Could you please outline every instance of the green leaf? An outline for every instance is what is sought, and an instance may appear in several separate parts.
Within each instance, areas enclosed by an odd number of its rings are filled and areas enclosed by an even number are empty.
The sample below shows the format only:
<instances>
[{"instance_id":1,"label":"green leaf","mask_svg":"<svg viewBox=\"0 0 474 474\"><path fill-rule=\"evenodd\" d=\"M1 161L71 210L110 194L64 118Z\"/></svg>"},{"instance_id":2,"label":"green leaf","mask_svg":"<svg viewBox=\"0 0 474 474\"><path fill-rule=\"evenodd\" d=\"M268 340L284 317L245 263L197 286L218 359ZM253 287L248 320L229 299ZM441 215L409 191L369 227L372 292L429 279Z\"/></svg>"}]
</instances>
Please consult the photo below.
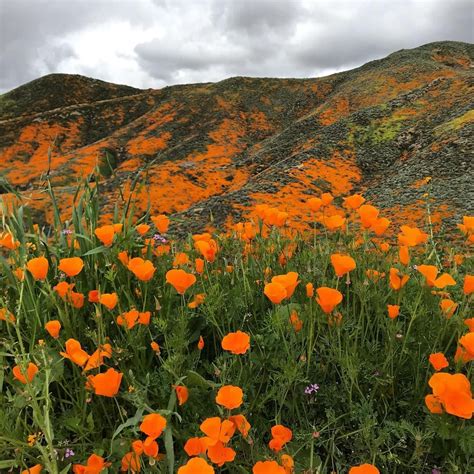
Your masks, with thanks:
<instances>
[{"instance_id":1,"label":"green leaf","mask_svg":"<svg viewBox=\"0 0 474 474\"><path fill-rule=\"evenodd\" d=\"M208 388L213 388L217 387L217 384L204 378L198 373L194 371L190 370L186 372L186 385L189 386L194 386L203 388L207 389Z\"/></svg>"},{"instance_id":2,"label":"green leaf","mask_svg":"<svg viewBox=\"0 0 474 474\"><path fill-rule=\"evenodd\" d=\"M109 248L105 246L101 246L90 250L82 255L82 257L93 255L105 252L105 251Z\"/></svg>"}]
</instances>

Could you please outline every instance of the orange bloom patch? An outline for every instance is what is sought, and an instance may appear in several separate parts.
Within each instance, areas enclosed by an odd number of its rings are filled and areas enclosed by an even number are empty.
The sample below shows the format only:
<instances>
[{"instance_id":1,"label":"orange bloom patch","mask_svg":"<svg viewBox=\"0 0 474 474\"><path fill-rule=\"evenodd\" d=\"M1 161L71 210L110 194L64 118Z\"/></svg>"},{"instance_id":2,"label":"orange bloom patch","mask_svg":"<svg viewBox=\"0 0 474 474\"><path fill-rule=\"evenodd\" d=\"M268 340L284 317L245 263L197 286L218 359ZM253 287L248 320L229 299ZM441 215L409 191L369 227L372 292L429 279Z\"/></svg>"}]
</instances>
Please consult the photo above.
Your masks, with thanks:
<instances>
[{"instance_id":1,"label":"orange bloom patch","mask_svg":"<svg viewBox=\"0 0 474 474\"><path fill-rule=\"evenodd\" d=\"M204 266L205 264L204 260L200 258L196 258L195 261L195 267L196 271L198 274L202 274L204 270Z\"/></svg>"},{"instance_id":2,"label":"orange bloom patch","mask_svg":"<svg viewBox=\"0 0 474 474\"><path fill-rule=\"evenodd\" d=\"M281 284L275 283L270 283L265 285L264 290L264 294L269 298L272 303L277 304L281 303L287 296L287 293L285 289Z\"/></svg>"},{"instance_id":3,"label":"orange bloom patch","mask_svg":"<svg viewBox=\"0 0 474 474\"><path fill-rule=\"evenodd\" d=\"M180 266L189 264L190 262L189 256L185 253L184 252L180 252L176 254L174 259L173 262L173 267L178 267Z\"/></svg>"},{"instance_id":4,"label":"orange bloom patch","mask_svg":"<svg viewBox=\"0 0 474 474\"><path fill-rule=\"evenodd\" d=\"M428 234L421 231L416 227L411 227L404 225L400 227L401 231L398 236L398 240L400 245L402 245L410 247L414 247L418 245L426 242L428 238Z\"/></svg>"},{"instance_id":5,"label":"orange bloom patch","mask_svg":"<svg viewBox=\"0 0 474 474\"><path fill-rule=\"evenodd\" d=\"M145 312L138 312L135 308L129 311L122 314L117 317L117 325L128 327L126 328L129 329L133 328L137 324L148 325L150 322L151 314L149 311Z\"/></svg>"},{"instance_id":6,"label":"orange bloom patch","mask_svg":"<svg viewBox=\"0 0 474 474\"><path fill-rule=\"evenodd\" d=\"M195 437L187 440L184 446L184 449L188 456L198 456L201 454L206 452L207 448L207 444L205 438Z\"/></svg>"},{"instance_id":7,"label":"orange bloom patch","mask_svg":"<svg viewBox=\"0 0 474 474\"><path fill-rule=\"evenodd\" d=\"M327 216L323 216L321 219L321 223L325 226L327 230L332 231L339 229L345 225L346 220L343 216L339 215L335 214L337 215Z\"/></svg>"},{"instance_id":8,"label":"orange bloom patch","mask_svg":"<svg viewBox=\"0 0 474 474\"><path fill-rule=\"evenodd\" d=\"M303 323L299 317L297 312L296 310L292 310L290 314L290 319L289 317L290 322L292 325L295 332L300 332L303 326Z\"/></svg>"},{"instance_id":9,"label":"orange bloom patch","mask_svg":"<svg viewBox=\"0 0 474 474\"><path fill-rule=\"evenodd\" d=\"M448 319L452 317L458 306L459 305L450 299L446 298L440 301L440 306L441 310L446 317Z\"/></svg>"},{"instance_id":10,"label":"orange bloom patch","mask_svg":"<svg viewBox=\"0 0 474 474\"><path fill-rule=\"evenodd\" d=\"M442 352L437 352L439 353L434 353L429 356L429 361L430 363L433 367L435 371L439 371L449 366L449 363L445 356Z\"/></svg>"},{"instance_id":11,"label":"orange bloom patch","mask_svg":"<svg viewBox=\"0 0 474 474\"><path fill-rule=\"evenodd\" d=\"M357 211L359 215L361 222L362 227L367 229L371 227L376 221L378 217L380 211L375 207L371 205L361 205Z\"/></svg>"},{"instance_id":12,"label":"orange bloom patch","mask_svg":"<svg viewBox=\"0 0 474 474\"><path fill-rule=\"evenodd\" d=\"M337 276L341 277L348 273L356 268L356 262L352 257L345 255L335 253L331 255L330 260L331 258L331 263L334 269Z\"/></svg>"},{"instance_id":13,"label":"orange bloom patch","mask_svg":"<svg viewBox=\"0 0 474 474\"><path fill-rule=\"evenodd\" d=\"M59 335L61 328L61 323L57 320L53 320L46 323L45 326L46 331L48 332L50 336L56 339L60 336Z\"/></svg>"},{"instance_id":14,"label":"orange bloom patch","mask_svg":"<svg viewBox=\"0 0 474 474\"><path fill-rule=\"evenodd\" d=\"M11 233L5 232L0 234L0 247L6 248L10 250L14 250L20 246L20 242L16 241Z\"/></svg>"},{"instance_id":15,"label":"orange bloom patch","mask_svg":"<svg viewBox=\"0 0 474 474\"><path fill-rule=\"evenodd\" d=\"M140 455L133 451L127 453L122 457L121 464L121 472L127 472L136 473L141 471Z\"/></svg>"},{"instance_id":16,"label":"orange bloom patch","mask_svg":"<svg viewBox=\"0 0 474 474\"><path fill-rule=\"evenodd\" d=\"M399 249L399 262L406 266L409 265L410 261L409 247L407 246L400 246Z\"/></svg>"},{"instance_id":17,"label":"orange bloom patch","mask_svg":"<svg viewBox=\"0 0 474 474\"><path fill-rule=\"evenodd\" d=\"M199 339L197 346L198 349L201 350L203 349L205 345L204 340L202 336L200 336Z\"/></svg>"},{"instance_id":18,"label":"orange bloom patch","mask_svg":"<svg viewBox=\"0 0 474 474\"><path fill-rule=\"evenodd\" d=\"M84 266L84 263L82 259L78 257L73 257L69 258L65 258L60 260L59 264L58 269L64 273L69 277L73 277L79 274L82 270Z\"/></svg>"},{"instance_id":19,"label":"orange bloom patch","mask_svg":"<svg viewBox=\"0 0 474 474\"><path fill-rule=\"evenodd\" d=\"M29 362L25 372L19 365L14 366L13 370L12 370L14 378L21 382L22 384L26 384L31 382L39 370L37 365L31 362Z\"/></svg>"},{"instance_id":20,"label":"orange bloom patch","mask_svg":"<svg viewBox=\"0 0 474 474\"><path fill-rule=\"evenodd\" d=\"M195 295L193 301L191 301L188 305L189 308L194 309L201 305L205 300L205 296L207 296L203 293L200 293Z\"/></svg>"},{"instance_id":21,"label":"orange bloom patch","mask_svg":"<svg viewBox=\"0 0 474 474\"><path fill-rule=\"evenodd\" d=\"M129 260L127 267L139 280L144 281L149 281L153 276L156 270L153 264L150 260L145 260L141 258L137 257L138 258L133 258Z\"/></svg>"},{"instance_id":22,"label":"orange bloom patch","mask_svg":"<svg viewBox=\"0 0 474 474\"><path fill-rule=\"evenodd\" d=\"M229 333L222 339L221 345L223 349L237 355L246 353L250 347L250 337L246 332L238 331Z\"/></svg>"},{"instance_id":23,"label":"orange bloom patch","mask_svg":"<svg viewBox=\"0 0 474 474\"><path fill-rule=\"evenodd\" d=\"M6 321L11 323L15 323L16 321L16 319L14 315L6 308L0 308L0 320Z\"/></svg>"},{"instance_id":24,"label":"orange bloom patch","mask_svg":"<svg viewBox=\"0 0 474 474\"><path fill-rule=\"evenodd\" d=\"M152 413L154 414L149 414L144 417L142 422L140 426L140 430L147 435L147 439L144 443L149 444L153 441L160 436L166 427L167 423L166 419L161 415L157 413Z\"/></svg>"},{"instance_id":25,"label":"orange bloom patch","mask_svg":"<svg viewBox=\"0 0 474 474\"><path fill-rule=\"evenodd\" d=\"M463 336L459 339L459 343L465 350L470 357L474 358L474 332L469 332L469 333Z\"/></svg>"},{"instance_id":26,"label":"orange bloom patch","mask_svg":"<svg viewBox=\"0 0 474 474\"><path fill-rule=\"evenodd\" d=\"M48 260L44 257L38 257L32 259L28 261L26 266L28 270L32 275L35 280L42 280L46 279L49 268L49 264Z\"/></svg>"},{"instance_id":27,"label":"orange bloom patch","mask_svg":"<svg viewBox=\"0 0 474 474\"><path fill-rule=\"evenodd\" d=\"M243 392L241 388L236 386L228 385L220 388L217 394L216 399L216 403L230 410L237 408L242 405L243 401Z\"/></svg>"},{"instance_id":28,"label":"orange bloom patch","mask_svg":"<svg viewBox=\"0 0 474 474\"><path fill-rule=\"evenodd\" d=\"M199 240L195 241L194 245L196 249L201 253L205 260L211 263L214 262L216 254L218 250L217 243L212 239L208 240Z\"/></svg>"},{"instance_id":29,"label":"orange bloom patch","mask_svg":"<svg viewBox=\"0 0 474 474\"><path fill-rule=\"evenodd\" d=\"M227 447L221 442L217 442L214 446L209 446L207 451L207 455L212 462L217 465L220 466L227 462L231 462L235 459L236 453L232 448Z\"/></svg>"},{"instance_id":30,"label":"orange bloom patch","mask_svg":"<svg viewBox=\"0 0 474 474\"><path fill-rule=\"evenodd\" d=\"M449 274L445 273L438 278L436 278L438 273L438 269L434 266L430 265L420 265L416 267L419 272L422 273L425 278L427 285L431 287L435 286L436 287L442 289L448 286L456 285L455 281Z\"/></svg>"},{"instance_id":31,"label":"orange bloom patch","mask_svg":"<svg viewBox=\"0 0 474 474\"><path fill-rule=\"evenodd\" d=\"M298 273L294 272L290 272L286 274L274 276L269 284L265 285L264 293L273 303L278 304L284 299L290 298L293 294L296 288L299 283L298 278Z\"/></svg>"},{"instance_id":32,"label":"orange bloom patch","mask_svg":"<svg viewBox=\"0 0 474 474\"><path fill-rule=\"evenodd\" d=\"M41 464L37 464L32 467L25 470L21 471L21 474L41 474L43 467Z\"/></svg>"},{"instance_id":33,"label":"orange bloom patch","mask_svg":"<svg viewBox=\"0 0 474 474\"><path fill-rule=\"evenodd\" d=\"M292 457L289 455L285 454L281 456L281 462L283 467L284 467L286 474L292 474L294 471L294 461Z\"/></svg>"},{"instance_id":34,"label":"orange bloom patch","mask_svg":"<svg viewBox=\"0 0 474 474\"><path fill-rule=\"evenodd\" d=\"M147 224L140 224L136 226L136 230L138 234L142 236L146 234L150 229L150 226Z\"/></svg>"},{"instance_id":35,"label":"orange bloom patch","mask_svg":"<svg viewBox=\"0 0 474 474\"><path fill-rule=\"evenodd\" d=\"M214 474L215 472L214 468L207 463L203 458L198 457L194 457L189 460L186 464L178 469L178 474Z\"/></svg>"},{"instance_id":36,"label":"orange bloom patch","mask_svg":"<svg viewBox=\"0 0 474 474\"><path fill-rule=\"evenodd\" d=\"M112 348L109 343L104 344L91 355L88 360L84 368L84 372L100 367L102 365L104 357L110 358L112 355Z\"/></svg>"},{"instance_id":37,"label":"orange bloom patch","mask_svg":"<svg viewBox=\"0 0 474 474\"><path fill-rule=\"evenodd\" d=\"M374 220L370 228L377 236L379 236L383 235L388 228L390 226L391 222L390 220L384 217L380 218L378 218Z\"/></svg>"},{"instance_id":38,"label":"orange bloom patch","mask_svg":"<svg viewBox=\"0 0 474 474\"><path fill-rule=\"evenodd\" d=\"M88 376L88 382L94 391L96 395L108 397L114 397L118 393L120 386L122 380L123 374L119 372L112 368L109 368L106 372L93 376Z\"/></svg>"},{"instance_id":39,"label":"orange bloom patch","mask_svg":"<svg viewBox=\"0 0 474 474\"><path fill-rule=\"evenodd\" d=\"M468 327L470 332L474 332L474 318L469 318L464 320L464 324Z\"/></svg>"},{"instance_id":40,"label":"orange bloom patch","mask_svg":"<svg viewBox=\"0 0 474 474\"><path fill-rule=\"evenodd\" d=\"M168 271L165 276L167 283L171 284L179 294L183 295L188 288L193 285L196 281L196 277L192 274L188 273L181 269L174 269Z\"/></svg>"},{"instance_id":41,"label":"orange bloom patch","mask_svg":"<svg viewBox=\"0 0 474 474\"><path fill-rule=\"evenodd\" d=\"M170 221L168 217L162 214L157 216L152 216L151 219L157 229L160 233L166 233L168 230Z\"/></svg>"},{"instance_id":42,"label":"orange bloom patch","mask_svg":"<svg viewBox=\"0 0 474 474\"><path fill-rule=\"evenodd\" d=\"M305 289L306 287L306 294L308 298L312 298L314 295L314 287L312 283L307 283Z\"/></svg>"},{"instance_id":43,"label":"orange bloom patch","mask_svg":"<svg viewBox=\"0 0 474 474\"><path fill-rule=\"evenodd\" d=\"M337 305L342 302L343 296L338 290L332 288L326 287L321 287L316 290L317 295L316 299L317 303L321 306L322 310L327 314L331 313Z\"/></svg>"},{"instance_id":44,"label":"orange bloom patch","mask_svg":"<svg viewBox=\"0 0 474 474\"><path fill-rule=\"evenodd\" d=\"M316 212L318 212L321 208L323 206L323 202L322 199L314 197L315 198L312 198L308 199L307 204L311 211Z\"/></svg>"},{"instance_id":45,"label":"orange bloom patch","mask_svg":"<svg viewBox=\"0 0 474 474\"><path fill-rule=\"evenodd\" d=\"M113 310L117 304L118 302L118 297L116 293L114 292L115 293L107 294L109 293L104 293L99 296L99 303L105 306L110 310Z\"/></svg>"},{"instance_id":46,"label":"orange bloom patch","mask_svg":"<svg viewBox=\"0 0 474 474\"><path fill-rule=\"evenodd\" d=\"M236 429L241 433L243 437L247 437L251 427L250 423L249 423L244 415L240 414L238 415L234 415L228 418L234 424Z\"/></svg>"}]
</instances>

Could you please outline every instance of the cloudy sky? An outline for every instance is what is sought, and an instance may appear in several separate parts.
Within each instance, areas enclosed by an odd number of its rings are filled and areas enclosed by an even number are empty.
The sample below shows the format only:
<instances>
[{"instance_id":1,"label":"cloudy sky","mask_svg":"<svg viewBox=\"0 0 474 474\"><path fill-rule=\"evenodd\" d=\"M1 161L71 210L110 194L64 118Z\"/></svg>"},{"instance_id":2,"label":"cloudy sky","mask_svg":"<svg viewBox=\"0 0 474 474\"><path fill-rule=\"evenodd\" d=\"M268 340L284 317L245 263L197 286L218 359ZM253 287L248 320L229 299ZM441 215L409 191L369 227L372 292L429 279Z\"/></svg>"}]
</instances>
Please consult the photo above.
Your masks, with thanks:
<instances>
[{"instance_id":1,"label":"cloudy sky","mask_svg":"<svg viewBox=\"0 0 474 474\"><path fill-rule=\"evenodd\" d=\"M432 41L453 40L473 42L474 7L471 0L0 0L0 93L43 75L54 72L75 73L143 88L158 88L168 84L214 81L237 75L276 77L316 77L351 68L403 48L415 47Z\"/></svg>"}]
</instances>

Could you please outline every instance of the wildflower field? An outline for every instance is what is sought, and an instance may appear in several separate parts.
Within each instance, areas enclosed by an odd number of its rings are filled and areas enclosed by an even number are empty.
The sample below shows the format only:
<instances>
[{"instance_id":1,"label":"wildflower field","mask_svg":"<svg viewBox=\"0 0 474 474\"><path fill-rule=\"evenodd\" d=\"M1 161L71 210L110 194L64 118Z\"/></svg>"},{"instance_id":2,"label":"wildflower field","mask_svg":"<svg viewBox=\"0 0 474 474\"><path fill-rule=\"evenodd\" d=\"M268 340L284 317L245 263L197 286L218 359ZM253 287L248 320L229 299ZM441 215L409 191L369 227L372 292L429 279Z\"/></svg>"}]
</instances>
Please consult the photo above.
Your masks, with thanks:
<instances>
[{"instance_id":1,"label":"wildflower field","mask_svg":"<svg viewBox=\"0 0 474 474\"><path fill-rule=\"evenodd\" d=\"M294 233L286 211L258 204L253 218L220 235L205 233L179 239L173 235L173 220L164 215L134 214L132 201L118 202L112 223L100 217L100 181L87 180L78 187L70 219L58 213L53 188L48 188L55 219L46 225L38 225L22 205L3 210L0 234L0 330L2 370L0 374L0 472L93 474L127 472L197 474L226 473L282 474L299 473L466 473L474 471L474 402L471 389L474 356L473 267L474 217L467 216L459 223L456 244L436 235L430 223L429 211L424 229L407 225L397 228L360 195L334 197L328 193L310 198L305 206L314 216L313 231Z\"/></svg>"}]
</instances>

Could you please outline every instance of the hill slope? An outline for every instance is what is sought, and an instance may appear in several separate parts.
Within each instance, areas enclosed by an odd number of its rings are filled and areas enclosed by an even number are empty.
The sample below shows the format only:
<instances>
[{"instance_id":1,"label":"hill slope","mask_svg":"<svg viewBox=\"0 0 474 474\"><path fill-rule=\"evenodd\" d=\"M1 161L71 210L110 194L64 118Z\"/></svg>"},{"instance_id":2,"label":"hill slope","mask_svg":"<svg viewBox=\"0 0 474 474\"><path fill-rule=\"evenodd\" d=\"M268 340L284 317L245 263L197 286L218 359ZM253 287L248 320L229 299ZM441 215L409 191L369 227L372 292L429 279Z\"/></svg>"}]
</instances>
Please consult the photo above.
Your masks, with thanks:
<instances>
[{"instance_id":1,"label":"hill slope","mask_svg":"<svg viewBox=\"0 0 474 474\"><path fill-rule=\"evenodd\" d=\"M119 195L119 185L127 193L127 180L148 164L152 211L178 214L187 229L200 230L207 226L211 215L214 227L247 216L256 202L269 202L288 211L298 226L305 227L304 217L301 223L301 205L309 196L330 190L335 196L360 191L395 221L408 219L420 225L424 220L426 202L424 178L431 176L433 220L448 226L462 215L474 212L473 161L473 45L454 42L440 42L397 52L353 70L317 79L263 79L236 77L216 83L183 85L144 91L77 76L51 75L22 86L0 97L0 172L23 193L31 206L41 211L45 209L44 198L37 188L48 168L47 151L53 141L50 176L59 187L62 206L67 210L77 178L90 172L107 150L116 172L104 184L107 197L104 205L110 212ZM136 200L141 209L146 209L147 194Z\"/></svg>"}]
</instances>

